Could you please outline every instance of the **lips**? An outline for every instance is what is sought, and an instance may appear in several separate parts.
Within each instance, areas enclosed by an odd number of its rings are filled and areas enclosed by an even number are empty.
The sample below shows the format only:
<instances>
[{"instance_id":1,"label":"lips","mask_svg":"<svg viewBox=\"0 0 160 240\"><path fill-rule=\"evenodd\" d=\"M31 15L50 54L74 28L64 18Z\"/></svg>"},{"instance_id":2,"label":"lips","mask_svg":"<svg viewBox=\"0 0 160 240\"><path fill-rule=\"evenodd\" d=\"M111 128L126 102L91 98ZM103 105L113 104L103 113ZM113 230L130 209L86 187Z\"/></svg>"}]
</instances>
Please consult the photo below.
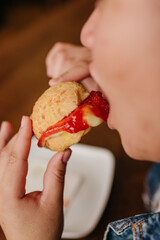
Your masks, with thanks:
<instances>
[{"instance_id":1,"label":"lips","mask_svg":"<svg viewBox=\"0 0 160 240\"><path fill-rule=\"evenodd\" d=\"M90 62L89 68L90 74L93 80L99 85L99 82L101 81L96 80L100 78L97 77L97 75L94 68L93 61L91 64ZM109 110L108 115L107 124L109 128L113 130L114 129L115 129L112 122L111 117L110 111ZM99 90L103 93L103 97L108 100L108 98L105 92L101 89ZM110 107L110 102L109 104L109 109Z\"/></svg>"},{"instance_id":2,"label":"lips","mask_svg":"<svg viewBox=\"0 0 160 240\"><path fill-rule=\"evenodd\" d=\"M115 129L112 122L110 115L110 113L107 120L107 124L110 129L113 130Z\"/></svg>"}]
</instances>

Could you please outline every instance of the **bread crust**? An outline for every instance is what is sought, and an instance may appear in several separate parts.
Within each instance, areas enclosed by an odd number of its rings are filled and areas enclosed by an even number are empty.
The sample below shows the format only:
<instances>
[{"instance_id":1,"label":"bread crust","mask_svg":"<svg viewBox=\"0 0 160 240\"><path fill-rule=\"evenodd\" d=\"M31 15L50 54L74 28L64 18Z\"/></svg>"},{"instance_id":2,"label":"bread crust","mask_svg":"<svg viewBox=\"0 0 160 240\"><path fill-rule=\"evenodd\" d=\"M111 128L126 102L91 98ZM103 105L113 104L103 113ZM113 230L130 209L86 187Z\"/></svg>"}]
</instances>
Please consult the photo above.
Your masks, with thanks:
<instances>
[{"instance_id":1,"label":"bread crust","mask_svg":"<svg viewBox=\"0 0 160 240\"><path fill-rule=\"evenodd\" d=\"M76 82L63 82L53 86L46 90L39 98L36 102L33 108L32 116L33 126L33 131L37 139L39 139L43 132L49 127L53 125L62 119L70 114L73 110L77 108L80 103L87 97L89 96L89 92L80 84ZM72 145L78 143L83 135L85 135L90 129L90 128L86 130L71 134L72 133L64 132L59 135L53 137L48 139L45 143L45 147L55 151L62 151L66 149Z\"/></svg>"}]
</instances>

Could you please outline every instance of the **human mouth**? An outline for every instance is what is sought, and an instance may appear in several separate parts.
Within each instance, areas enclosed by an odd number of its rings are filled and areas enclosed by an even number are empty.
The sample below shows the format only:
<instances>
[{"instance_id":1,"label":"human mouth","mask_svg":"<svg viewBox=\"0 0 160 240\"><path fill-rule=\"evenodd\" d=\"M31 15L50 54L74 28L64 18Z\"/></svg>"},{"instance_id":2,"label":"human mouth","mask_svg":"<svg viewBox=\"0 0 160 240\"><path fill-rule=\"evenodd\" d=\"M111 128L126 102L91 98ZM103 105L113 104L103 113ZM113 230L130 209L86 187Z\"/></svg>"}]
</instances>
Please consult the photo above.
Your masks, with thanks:
<instances>
[{"instance_id":1,"label":"human mouth","mask_svg":"<svg viewBox=\"0 0 160 240\"><path fill-rule=\"evenodd\" d=\"M110 129L113 130L115 129L113 123L111 119L110 112L109 113L107 121L107 124Z\"/></svg>"},{"instance_id":2,"label":"human mouth","mask_svg":"<svg viewBox=\"0 0 160 240\"><path fill-rule=\"evenodd\" d=\"M97 75L94 67L93 62L89 64L89 71L92 78L97 84L99 89L98 90L102 92L103 96L107 101L109 105L109 110L110 108L110 104L108 100L107 94L102 90L104 88L100 87L100 82L102 82L97 79L99 79ZM107 121L108 122L106 122L108 126L110 129L114 129L112 122L111 124L110 113L110 109L109 111Z\"/></svg>"}]
</instances>

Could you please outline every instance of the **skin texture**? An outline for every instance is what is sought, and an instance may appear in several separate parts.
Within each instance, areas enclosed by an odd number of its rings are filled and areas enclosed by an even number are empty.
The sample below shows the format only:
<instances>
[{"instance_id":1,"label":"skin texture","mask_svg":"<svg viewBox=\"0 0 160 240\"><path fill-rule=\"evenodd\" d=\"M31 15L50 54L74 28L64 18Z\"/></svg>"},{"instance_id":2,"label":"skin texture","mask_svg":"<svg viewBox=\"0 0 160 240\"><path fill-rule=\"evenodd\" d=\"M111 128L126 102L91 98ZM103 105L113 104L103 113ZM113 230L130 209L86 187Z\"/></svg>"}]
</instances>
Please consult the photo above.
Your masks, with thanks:
<instances>
[{"instance_id":1,"label":"skin texture","mask_svg":"<svg viewBox=\"0 0 160 240\"><path fill-rule=\"evenodd\" d=\"M75 81L81 81L83 84L89 91L94 90L96 91L101 90L99 86L92 78L90 74L89 67L90 62L92 61L91 52L89 49L81 46L71 45L71 44L59 42L55 44L48 54L46 58L46 69L48 77L50 77L49 85L52 86L60 82Z\"/></svg>"},{"instance_id":2,"label":"skin texture","mask_svg":"<svg viewBox=\"0 0 160 240\"><path fill-rule=\"evenodd\" d=\"M44 184L42 192L33 192L29 194L25 195L25 186L28 163L27 158L29 153L32 134L32 123L29 117L23 117L19 132L11 138L13 129L10 123L5 122L1 125L0 134L0 151L1 149L0 159L0 224L6 236L7 240L34 240L45 239L50 240L57 239L61 239L61 235L63 227L63 195L64 179L66 164L71 153L69 149L64 152L58 153L52 157L49 163L44 176Z\"/></svg>"},{"instance_id":3,"label":"skin texture","mask_svg":"<svg viewBox=\"0 0 160 240\"><path fill-rule=\"evenodd\" d=\"M128 154L132 157L138 159L148 159L154 161L160 161L160 155L159 151L160 147L160 130L159 126L160 118L160 107L159 109L160 96L159 92L160 88L160 44L160 22L159 1L141 0L143 1L133 0L129 1L123 0L110 0L106 1L99 1L96 8L83 28L81 35L81 39L83 44L92 51L93 57L93 61L90 66L90 73L104 91L110 103L111 109L109 119L109 126L116 129L119 133L122 141L123 146Z\"/></svg>"},{"instance_id":4,"label":"skin texture","mask_svg":"<svg viewBox=\"0 0 160 240\"><path fill-rule=\"evenodd\" d=\"M89 49L91 53L91 60L84 61L88 65L90 81L87 87L90 90L97 86L102 89L104 94L109 101L111 110L109 115L108 124L110 128L115 129L119 132L123 146L128 155L136 159L143 160L160 161L160 128L159 130L160 114L159 104L160 98L159 94L160 86L160 48L159 44L160 40L160 5L159 1L143 0L142 1L134 0L129 1L123 0L101 0L97 2L95 9L84 26L81 33L81 42L86 48L87 54ZM63 65L59 64L58 53L56 58L54 54L55 63L61 71L59 72L60 76L54 80L54 73L52 76L53 78L50 82L50 85L57 83L59 81L64 81L81 80L83 83L83 74L79 75L79 68L70 68L65 72ZM70 57L71 45L69 49L65 43L61 43L61 47L67 49L64 54L65 58ZM76 54L72 60L73 65L77 63ZM80 49L77 46L77 54ZM51 67L47 63L47 69ZM75 79L71 78L74 74ZM76 50L74 45L74 54ZM87 67L85 65L84 72ZM68 55L65 54L68 50Z\"/></svg>"},{"instance_id":5,"label":"skin texture","mask_svg":"<svg viewBox=\"0 0 160 240\"><path fill-rule=\"evenodd\" d=\"M61 81L82 81L87 79L88 89L97 88L101 88L108 99L110 104L110 113L108 121L109 127L115 129L119 132L123 146L126 151L131 157L142 160L160 161L160 110L159 106L160 98L160 28L160 2L156 0L102 0L97 2L96 7L87 22L82 29L81 38L84 47L78 47L62 43L58 49L55 45L46 59L47 73L53 79L48 83L52 85ZM6 122L2 124L0 132L0 179L1 183L0 188L0 223L6 235L8 240L17 239L41 240L60 239L63 224L62 211L62 202L63 186L66 163L64 163L64 155L67 163L70 154L70 150L64 153L59 153L52 158L49 164L44 177L44 188L42 192L34 193L30 195L25 195L25 180L27 172L27 159L29 151L32 132L31 121L28 117L21 122L23 123L17 135L10 140L12 133L12 128L10 124Z\"/></svg>"}]
</instances>

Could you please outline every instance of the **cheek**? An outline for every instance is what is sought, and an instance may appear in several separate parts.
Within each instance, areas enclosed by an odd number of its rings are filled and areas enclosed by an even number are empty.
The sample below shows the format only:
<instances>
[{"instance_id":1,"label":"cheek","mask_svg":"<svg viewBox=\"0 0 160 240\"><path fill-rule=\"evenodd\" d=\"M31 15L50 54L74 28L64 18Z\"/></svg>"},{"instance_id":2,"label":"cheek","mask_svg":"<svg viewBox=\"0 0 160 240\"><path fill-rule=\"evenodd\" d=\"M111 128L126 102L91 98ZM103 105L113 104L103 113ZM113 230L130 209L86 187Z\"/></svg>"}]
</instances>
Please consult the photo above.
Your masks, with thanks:
<instances>
[{"instance_id":1,"label":"cheek","mask_svg":"<svg viewBox=\"0 0 160 240\"><path fill-rule=\"evenodd\" d=\"M158 105L160 101L159 93L160 86L158 85L160 76L159 65L158 66L160 53L159 43L160 36L156 36L157 32L156 30L153 35L152 29L148 23L147 28L145 24L148 20L142 21L139 15L141 26L137 24L138 21L135 17L129 21L130 17L121 22L114 19L103 19L103 15L96 31L93 52L93 68L95 72L94 76L108 98L111 105L111 121L120 134L124 148L131 157L141 159L148 157L150 152L151 154L155 149L156 141L160 143L160 132L159 128L160 116L160 111ZM158 110L157 112L153 109L153 105ZM159 143L156 152L159 152ZM158 38L157 42L154 41ZM120 16L119 19L123 19Z\"/></svg>"},{"instance_id":2,"label":"cheek","mask_svg":"<svg viewBox=\"0 0 160 240\"><path fill-rule=\"evenodd\" d=\"M124 84L124 81L135 73L135 68L138 57L138 53L136 57L136 51L131 51L127 45L129 40L125 39L121 41L117 41L117 39L122 38L121 36L116 36L113 34L108 37L107 33L106 36L102 36L102 38L100 34L97 37L97 42L94 53L94 57L96 69L99 75L109 84L113 84L117 85L117 83L120 84Z\"/></svg>"},{"instance_id":3,"label":"cheek","mask_svg":"<svg viewBox=\"0 0 160 240\"><path fill-rule=\"evenodd\" d=\"M99 21L95 31L94 39L93 56L98 73L100 72L105 73L107 78L117 79L122 80L126 76L134 74L137 72L137 74L141 73L156 63L153 59L158 51L158 58L159 56L159 41L155 42L157 31L153 34L153 29L150 27L153 26L147 18L146 16L136 15L136 12L134 11L127 12L128 9L123 10L115 13L110 10L106 14L102 13L102 15Z\"/></svg>"}]
</instances>

